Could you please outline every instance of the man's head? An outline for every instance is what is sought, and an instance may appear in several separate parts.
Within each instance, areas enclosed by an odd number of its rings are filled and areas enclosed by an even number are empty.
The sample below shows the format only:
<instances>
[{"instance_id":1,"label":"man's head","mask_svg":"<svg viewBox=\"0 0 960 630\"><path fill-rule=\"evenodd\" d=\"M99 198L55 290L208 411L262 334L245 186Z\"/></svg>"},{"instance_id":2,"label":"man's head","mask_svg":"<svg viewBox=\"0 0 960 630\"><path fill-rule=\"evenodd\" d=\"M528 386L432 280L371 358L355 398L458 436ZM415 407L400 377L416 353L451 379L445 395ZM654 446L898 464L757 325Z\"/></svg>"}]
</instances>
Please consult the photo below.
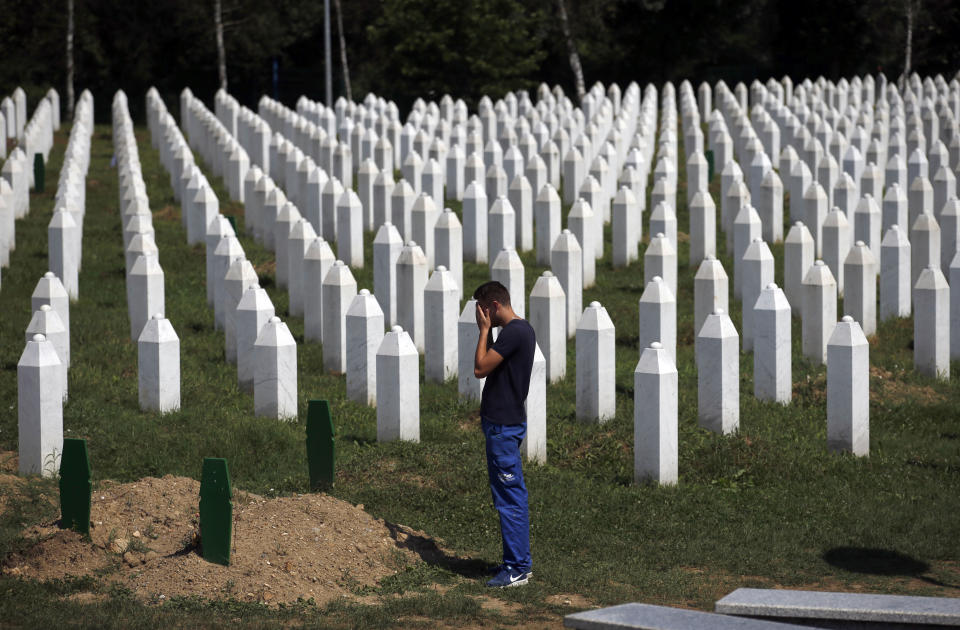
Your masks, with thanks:
<instances>
[{"instance_id":1,"label":"man's head","mask_svg":"<svg viewBox=\"0 0 960 630\"><path fill-rule=\"evenodd\" d=\"M493 326L503 326L513 315L509 292L503 284L497 281L490 281L481 285L475 290L473 297L482 309L489 312L490 319Z\"/></svg>"}]
</instances>

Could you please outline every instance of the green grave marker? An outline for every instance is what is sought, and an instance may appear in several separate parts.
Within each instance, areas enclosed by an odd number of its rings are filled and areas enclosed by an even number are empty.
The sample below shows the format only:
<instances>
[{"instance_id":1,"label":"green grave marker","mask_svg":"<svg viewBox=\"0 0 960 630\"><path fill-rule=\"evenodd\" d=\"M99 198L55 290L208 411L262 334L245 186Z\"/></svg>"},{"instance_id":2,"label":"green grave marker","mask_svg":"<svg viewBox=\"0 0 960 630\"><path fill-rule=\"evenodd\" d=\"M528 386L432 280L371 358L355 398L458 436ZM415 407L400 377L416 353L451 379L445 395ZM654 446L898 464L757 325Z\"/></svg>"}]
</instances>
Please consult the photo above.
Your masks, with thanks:
<instances>
[{"instance_id":1,"label":"green grave marker","mask_svg":"<svg viewBox=\"0 0 960 630\"><path fill-rule=\"evenodd\" d=\"M708 163L708 182L712 181L714 173L714 154L713 150L706 150L705 153L705 157Z\"/></svg>"},{"instance_id":2,"label":"green grave marker","mask_svg":"<svg viewBox=\"0 0 960 630\"><path fill-rule=\"evenodd\" d=\"M89 536L92 486L91 479L91 470L88 454L86 440L77 438L64 438L60 466L60 479L59 484L61 508L61 528L72 529Z\"/></svg>"},{"instance_id":3,"label":"green grave marker","mask_svg":"<svg viewBox=\"0 0 960 630\"><path fill-rule=\"evenodd\" d=\"M229 566L232 535L232 520L231 485L226 458L204 458L202 472L199 507L202 554L207 561Z\"/></svg>"},{"instance_id":4,"label":"green grave marker","mask_svg":"<svg viewBox=\"0 0 960 630\"><path fill-rule=\"evenodd\" d=\"M333 486L335 467L335 449L334 430L328 400L310 400L308 406L307 426L306 431L307 435L306 442L310 481L311 490L325 489Z\"/></svg>"},{"instance_id":5,"label":"green grave marker","mask_svg":"<svg viewBox=\"0 0 960 630\"><path fill-rule=\"evenodd\" d=\"M34 153L34 179L35 191L39 193L43 193L45 188L45 170L44 161L42 153Z\"/></svg>"}]
</instances>

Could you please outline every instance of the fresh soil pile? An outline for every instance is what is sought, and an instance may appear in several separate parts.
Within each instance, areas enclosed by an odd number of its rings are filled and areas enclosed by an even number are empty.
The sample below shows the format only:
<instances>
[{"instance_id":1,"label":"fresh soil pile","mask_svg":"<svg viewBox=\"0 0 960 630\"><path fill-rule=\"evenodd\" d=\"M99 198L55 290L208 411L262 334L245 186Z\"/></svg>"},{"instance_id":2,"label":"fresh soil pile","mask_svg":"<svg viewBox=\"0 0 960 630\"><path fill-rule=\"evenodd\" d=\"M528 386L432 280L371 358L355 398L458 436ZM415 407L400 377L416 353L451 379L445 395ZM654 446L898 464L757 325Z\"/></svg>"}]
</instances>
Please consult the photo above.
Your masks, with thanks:
<instances>
[{"instance_id":1,"label":"fresh soil pile","mask_svg":"<svg viewBox=\"0 0 960 630\"><path fill-rule=\"evenodd\" d=\"M364 586L371 586L438 549L423 533L374 518L362 509L323 493L271 499L241 492L234 492L233 532L230 567L213 564L203 560L198 526L199 482L190 478L167 476L123 484L105 482L93 495L91 517L93 525L89 541L75 532L60 529L56 521L29 527L24 534L39 541L24 552L6 557L3 573L43 580L100 573L130 588L139 598L156 601L177 596L200 596L213 599L231 597L241 600L274 603L311 599L320 604Z\"/></svg>"},{"instance_id":2,"label":"fresh soil pile","mask_svg":"<svg viewBox=\"0 0 960 630\"><path fill-rule=\"evenodd\" d=\"M17 496L24 482L24 478L17 476L18 468L18 457L16 452L4 451L0 451L0 512L4 511L10 497Z\"/></svg>"}]
</instances>

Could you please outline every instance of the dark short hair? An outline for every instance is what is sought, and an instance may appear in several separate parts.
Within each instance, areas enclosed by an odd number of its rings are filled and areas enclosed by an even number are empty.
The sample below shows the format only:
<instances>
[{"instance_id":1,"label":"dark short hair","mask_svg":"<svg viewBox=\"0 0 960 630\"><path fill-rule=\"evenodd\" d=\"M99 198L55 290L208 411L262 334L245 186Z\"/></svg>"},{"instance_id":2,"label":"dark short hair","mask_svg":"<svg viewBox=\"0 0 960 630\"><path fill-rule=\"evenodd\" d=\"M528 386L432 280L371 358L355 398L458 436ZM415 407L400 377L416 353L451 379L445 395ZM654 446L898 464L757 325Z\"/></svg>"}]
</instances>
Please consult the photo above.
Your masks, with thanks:
<instances>
[{"instance_id":1,"label":"dark short hair","mask_svg":"<svg viewBox=\"0 0 960 630\"><path fill-rule=\"evenodd\" d=\"M506 306L511 306L509 291L503 284L497 281L489 281L479 286L473 294L473 298L482 304L489 304L494 301Z\"/></svg>"}]
</instances>

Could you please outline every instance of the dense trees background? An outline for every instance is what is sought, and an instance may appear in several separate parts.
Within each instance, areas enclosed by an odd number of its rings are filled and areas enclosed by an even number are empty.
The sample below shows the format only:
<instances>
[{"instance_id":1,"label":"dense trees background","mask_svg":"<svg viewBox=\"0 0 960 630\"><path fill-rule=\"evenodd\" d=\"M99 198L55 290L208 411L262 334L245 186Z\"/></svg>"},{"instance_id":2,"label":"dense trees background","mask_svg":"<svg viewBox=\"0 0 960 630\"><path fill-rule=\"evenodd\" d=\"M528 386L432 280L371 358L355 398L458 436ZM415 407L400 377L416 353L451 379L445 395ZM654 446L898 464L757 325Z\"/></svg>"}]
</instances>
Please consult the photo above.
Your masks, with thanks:
<instances>
[{"instance_id":1,"label":"dense trees background","mask_svg":"<svg viewBox=\"0 0 960 630\"><path fill-rule=\"evenodd\" d=\"M907 2L915 2L912 68L922 74L944 73L948 78L960 69L960 2L954 0L589 0L566 0L573 35L579 50L588 87L596 81L739 80L783 75L838 78L881 70L892 80L903 71ZM373 91L392 99L405 111L417 96L437 98L445 92L464 97L472 107L483 92L498 96L509 89L533 88L540 82L557 83L573 95L573 81L554 0L341 0L354 99ZM208 100L218 86L213 0L75 0L75 88L94 92L98 119L107 120L111 94L119 87L127 90L133 115L140 119L144 90L155 84L170 105L184 85ZM301 94L323 100L323 2L319 0L222 0L229 90L246 105L254 105L261 94L272 94L290 104ZM65 95L66 0L0 0L0 93L8 95L17 84L26 88L32 104L51 84ZM335 26L333 53L335 96L343 93Z\"/></svg>"}]
</instances>

